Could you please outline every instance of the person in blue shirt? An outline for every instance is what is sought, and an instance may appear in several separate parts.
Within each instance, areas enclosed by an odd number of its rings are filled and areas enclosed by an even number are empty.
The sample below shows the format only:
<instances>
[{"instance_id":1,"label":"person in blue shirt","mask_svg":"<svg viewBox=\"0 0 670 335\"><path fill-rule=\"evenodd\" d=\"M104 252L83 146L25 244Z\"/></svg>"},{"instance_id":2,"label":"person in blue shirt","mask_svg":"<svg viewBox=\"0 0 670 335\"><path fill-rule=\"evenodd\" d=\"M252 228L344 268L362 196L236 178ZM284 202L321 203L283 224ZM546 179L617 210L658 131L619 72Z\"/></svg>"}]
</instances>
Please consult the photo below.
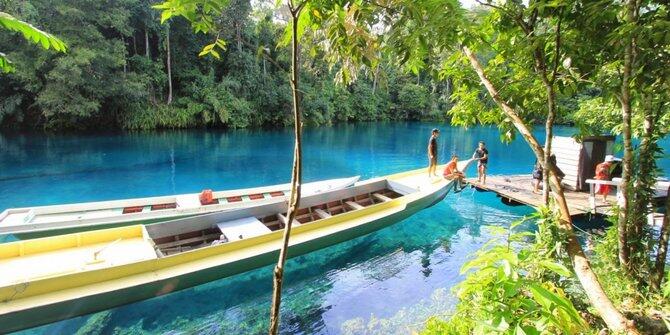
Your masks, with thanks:
<instances>
[{"instance_id":1,"label":"person in blue shirt","mask_svg":"<svg viewBox=\"0 0 670 335\"><path fill-rule=\"evenodd\" d=\"M486 178L488 158L489 153L483 141L478 142L478 147L473 154L472 158L478 160L478 182L484 184L486 183Z\"/></svg>"}]
</instances>

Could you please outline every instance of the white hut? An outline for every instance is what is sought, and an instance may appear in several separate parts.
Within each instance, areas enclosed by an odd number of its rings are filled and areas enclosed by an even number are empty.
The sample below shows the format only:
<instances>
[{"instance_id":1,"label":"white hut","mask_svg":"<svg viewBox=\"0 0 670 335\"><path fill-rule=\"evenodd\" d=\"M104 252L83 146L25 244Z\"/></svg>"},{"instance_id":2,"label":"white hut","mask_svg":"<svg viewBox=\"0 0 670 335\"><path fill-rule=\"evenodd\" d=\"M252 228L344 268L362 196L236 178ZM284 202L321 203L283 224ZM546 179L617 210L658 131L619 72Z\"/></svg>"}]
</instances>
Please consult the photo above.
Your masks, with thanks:
<instances>
[{"instance_id":1,"label":"white hut","mask_svg":"<svg viewBox=\"0 0 670 335\"><path fill-rule=\"evenodd\" d=\"M565 174L563 181L564 187L570 190L577 191L586 191L590 188L585 181L594 177L595 173L595 168L598 163L603 162L606 155L612 155L614 151L615 136L595 136L582 138L580 142L570 137L554 136L552 143L552 153L556 155L557 161L557 165Z\"/></svg>"}]
</instances>

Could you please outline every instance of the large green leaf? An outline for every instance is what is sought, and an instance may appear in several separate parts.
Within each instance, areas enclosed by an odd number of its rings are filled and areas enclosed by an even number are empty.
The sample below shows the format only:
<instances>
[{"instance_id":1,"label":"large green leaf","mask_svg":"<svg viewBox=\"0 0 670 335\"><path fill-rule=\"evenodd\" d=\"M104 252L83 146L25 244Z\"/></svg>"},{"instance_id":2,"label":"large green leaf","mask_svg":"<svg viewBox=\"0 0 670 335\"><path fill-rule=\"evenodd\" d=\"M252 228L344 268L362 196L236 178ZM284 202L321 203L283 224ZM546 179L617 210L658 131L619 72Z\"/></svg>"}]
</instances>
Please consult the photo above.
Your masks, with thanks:
<instances>
[{"instance_id":1,"label":"large green leaf","mask_svg":"<svg viewBox=\"0 0 670 335\"><path fill-rule=\"evenodd\" d=\"M560 296L550 291L538 284L532 283L528 287L536 301L548 310L552 310L556 307L563 311L565 315L569 318L572 324L579 327L583 327L584 321L575 308L570 300L563 296ZM566 325L556 325L564 327Z\"/></svg>"},{"instance_id":2,"label":"large green leaf","mask_svg":"<svg viewBox=\"0 0 670 335\"><path fill-rule=\"evenodd\" d=\"M4 53L0 52L0 72L8 73L13 71L14 69L13 65L6 57Z\"/></svg>"},{"instance_id":3,"label":"large green leaf","mask_svg":"<svg viewBox=\"0 0 670 335\"><path fill-rule=\"evenodd\" d=\"M540 264L547 269L552 271L560 275L565 277L569 277L572 275L571 271L564 266L560 264L546 260L544 260L540 262Z\"/></svg>"},{"instance_id":4,"label":"large green leaf","mask_svg":"<svg viewBox=\"0 0 670 335\"><path fill-rule=\"evenodd\" d=\"M25 39L46 49L53 49L60 52L66 52L67 48L65 43L51 34L43 31L6 13L0 11L0 26L5 28L11 31L20 32Z\"/></svg>"}]
</instances>

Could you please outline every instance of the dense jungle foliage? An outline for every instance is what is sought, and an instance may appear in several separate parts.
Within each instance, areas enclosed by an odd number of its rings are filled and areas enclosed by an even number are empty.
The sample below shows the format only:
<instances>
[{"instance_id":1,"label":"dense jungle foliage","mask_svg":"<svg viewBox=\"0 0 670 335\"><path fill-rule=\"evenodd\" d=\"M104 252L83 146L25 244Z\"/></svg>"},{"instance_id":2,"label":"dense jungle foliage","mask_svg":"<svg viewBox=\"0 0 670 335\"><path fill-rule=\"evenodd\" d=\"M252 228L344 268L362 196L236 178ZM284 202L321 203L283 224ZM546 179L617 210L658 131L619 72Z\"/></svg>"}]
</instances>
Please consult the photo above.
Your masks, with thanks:
<instances>
[{"instance_id":1,"label":"dense jungle foliage","mask_svg":"<svg viewBox=\"0 0 670 335\"><path fill-rule=\"evenodd\" d=\"M157 2L149 0L125 0L110 2L87 0L48 0L18 1L0 0L0 10L28 22L61 38L70 47L66 54L47 52L21 44L21 35L4 32L0 35L0 49L12 59L16 69L13 73L3 75L0 85L0 127L5 128L87 129L112 128L137 129L198 127L242 127L284 126L292 123L290 86L288 82L290 65L289 50L276 47L285 23L269 9L253 8L248 0L234 1L221 19L229 28L224 36L229 43L218 61L215 57L197 57L203 45L211 43L211 37L193 34L192 29L183 18L171 20L169 25L160 25L159 12L150 7ZM443 117L449 106L449 83L438 83L426 75L406 75L388 62L382 63L378 70L361 74L356 83L346 86L334 84L334 72L321 57L304 50L301 84L305 124L324 125L345 121L410 120Z\"/></svg>"}]
</instances>

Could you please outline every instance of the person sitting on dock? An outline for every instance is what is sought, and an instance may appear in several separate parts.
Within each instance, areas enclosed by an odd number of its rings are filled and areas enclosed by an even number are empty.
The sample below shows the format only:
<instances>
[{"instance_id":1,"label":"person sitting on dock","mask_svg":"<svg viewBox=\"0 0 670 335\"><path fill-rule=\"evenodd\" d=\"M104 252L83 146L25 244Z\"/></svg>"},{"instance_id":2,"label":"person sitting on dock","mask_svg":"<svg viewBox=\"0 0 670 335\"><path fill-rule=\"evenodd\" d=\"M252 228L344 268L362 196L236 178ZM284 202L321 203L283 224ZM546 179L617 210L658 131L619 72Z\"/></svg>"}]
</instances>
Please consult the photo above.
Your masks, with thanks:
<instances>
[{"instance_id":1,"label":"person sitting on dock","mask_svg":"<svg viewBox=\"0 0 670 335\"><path fill-rule=\"evenodd\" d=\"M458 155L452 155L451 161L447 164L443 173L443 177L448 180L455 180L456 182L454 189L456 193L463 189L465 185L464 183L465 175L460 171L459 171L457 166L458 160Z\"/></svg>"},{"instance_id":2,"label":"person sitting on dock","mask_svg":"<svg viewBox=\"0 0 670 335\"><path fill-rule=\"evenodd\" d=\"M472 159L478 160L478 177L477 181L479 183L486 184L486 177L488 158L488 150L487 150L484 142L480 141L478 144L478 147L473 154Z\"/></svg>"},{"instance_id":3,"label":"person sitting on dock","mask_svg":"<svg viewBox=\"0 0 670 335\"><path fill-rule=\"evenodd\" d=\"M537 194L541 194L540 189L540 183L542 182L543 178L543 169L540 163L536 160L532 173L533 183L533 193Z\"/></svg>"},{"instance_id":4,"label":"person sitting on dock","mask_svg":"<svg viewBox=\"0 0 670 335\"><path fill-rule=\"evenodd\" d=\"M540 189L544 187L543 178L544 174L543 172L543 168L537 159L532 172L533 184L533 193L537 194L541 194ZM554 165L556 173L556 177L561 181L565 177L565 173L558 167L557 163L557 159L555 154L550 154L550 162Z\"/></svg>"},{"instance_id":5,"label":"person sitting on dock","mask_svg":"<svg viewBox=\"0 0 670 335\"><path fill-rule=\"evenodd\" d=\"M437 139L439 136L440 131L436 128L434 128L431 133L431 137L430 137L427 150L428 152L429 163L428 172L429 177L437 177L436 171L437 165L437 160L438 162L437 155L438 152L437 147Z\"/></svg>"},{"instance_id":6,"label":"person sitting on dock","mask_svg":"<svg viewBox=\"0 0 670 335\"><path fill-rule=\"evenodd\" d=\"M594 179L601 180L611 180L611 171L614 160L614 156L610 155L605 156L605 161L597 165L595 171L595 175ZM610 191L610 185L596 184L596 193L603 195L603 202L607 203L607 196Z\"/></svg>"},{"instance_id":7,"label":"person sitting on dock","mask_svg":"<svg viewBox=\"0 0 670 335\"><path fill-rule=\"evenodd\" d=\"M557 162L557 158L555 154L551 154L550 157L550 162L554 165L556 172L556 177L560 180L558 181L562 181L565 176L565 174L558 166Z\"/></svg>"}]
</instances>

